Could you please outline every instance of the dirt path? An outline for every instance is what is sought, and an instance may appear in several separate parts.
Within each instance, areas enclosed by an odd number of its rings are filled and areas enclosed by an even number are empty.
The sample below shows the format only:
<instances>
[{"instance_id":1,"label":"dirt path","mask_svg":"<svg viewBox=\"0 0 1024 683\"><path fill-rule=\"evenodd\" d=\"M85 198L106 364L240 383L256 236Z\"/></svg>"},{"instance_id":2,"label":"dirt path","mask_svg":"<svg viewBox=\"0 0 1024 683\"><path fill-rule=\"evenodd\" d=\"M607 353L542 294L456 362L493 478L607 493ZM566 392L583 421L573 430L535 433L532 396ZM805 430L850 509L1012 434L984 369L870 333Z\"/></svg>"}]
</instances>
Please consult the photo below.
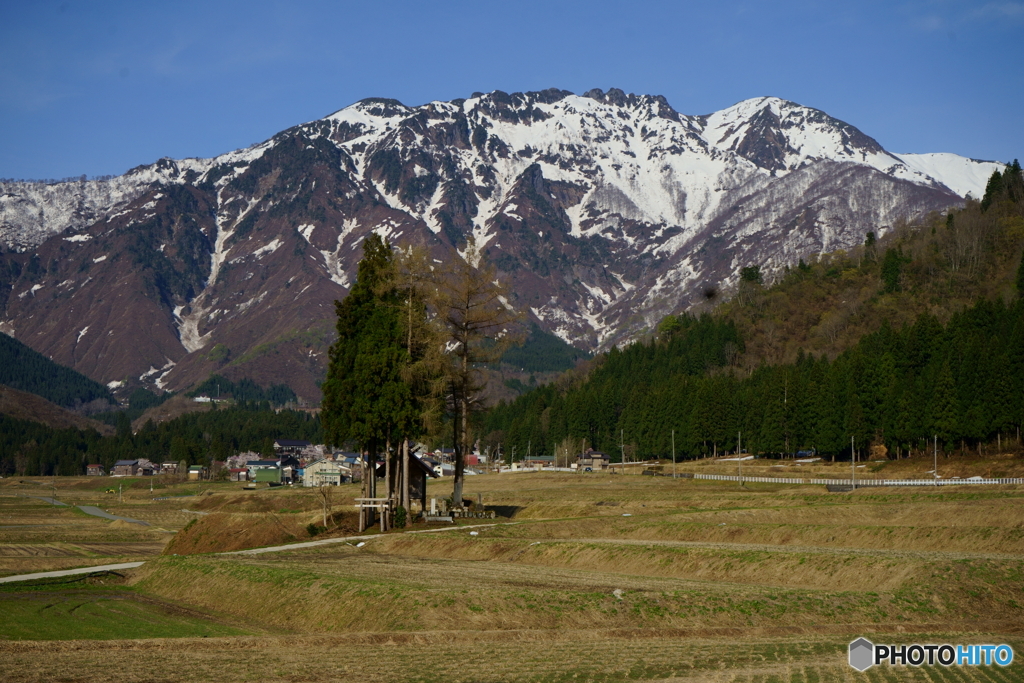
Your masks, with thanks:
<instances>
[{"instance_id":1,"label":"dirt path","mask_svg":"<svg viewBox=\"0 0 1024 683\"><path fill-rule=\"evenodd\" d=\"M304 549L340 543L363 542L384 536L384 534L339 537L306 542L220 553L224 555L255 555ZM9 576L0 579L0 583L29 580L40 578L65 576L115 568L132 568L140 566L145 563L140 561L118 565L107 565L49 572ZM429 533L478 528L488 526L495 526L492 524L485 524L444 528L408 531L403 533ZM99 516L133 522L149 526L147 522L110 515L96 508L92 508L101 513ZM93 506L78 506L80 509ZM517 524L512 522L507 524Z\"/></svg>"},{"instance_id":2,"label":"dirt path","mask_svg":"<svg viewBox=\"0 0 1024 683\"><path fill-rule=\"evenodd\" d=\"M256 555L260 554L304 549L339 543L348 543L354 541L364 541L385 536L393 536L397 534L388 534L378 533L378 534L338 537L285 545L273 546L220 553L226 555ZM415 534L445 532L496 526L519 524L521 522L508 522L504 523L456 526L441 528L417 530L412 530L401 533L408 534Z\"/></svg>"},{"instance_id":3,"label":"dirt path","mask_svg":"<svg viewBox=\"0 0 1024 683\"><path fill-rule=\"evenodd\" d=\"M118 520L150 527L150 522L123 517L113 515L95 506L87 505L76 505L76 507L87 514L98 517L108 519L114 521ZM51 497L39 496L31 496L20 494L24 497L42 500L56 506L68 506L68 504Z\"/></svg>"},{"instance_id":4,"label":"dirt path","mask_svg":"<svg viewBox=\"0 0 1024 683\"><path fill-rule=\"evenodd\" d=\"M51 578L91 573L103 571L111 571L134 568L141 566L145 562L140 561L117 564L102 565L73 569L26 574L4 577L0 578L0 583L31 580L45 578Z\"/></svg>"},{"instance_id":5,"label":"dirt path","mask_svg":"<svg viewBox=\"0 0 1024 683\"><path fill-rule=\"evenodd\" d=\"M113 515L94 506L84 505L75 506L87 514L107 519L114 521L118 520L150 527L150 523L145 521Z\"/></svg>"}]
</instances>

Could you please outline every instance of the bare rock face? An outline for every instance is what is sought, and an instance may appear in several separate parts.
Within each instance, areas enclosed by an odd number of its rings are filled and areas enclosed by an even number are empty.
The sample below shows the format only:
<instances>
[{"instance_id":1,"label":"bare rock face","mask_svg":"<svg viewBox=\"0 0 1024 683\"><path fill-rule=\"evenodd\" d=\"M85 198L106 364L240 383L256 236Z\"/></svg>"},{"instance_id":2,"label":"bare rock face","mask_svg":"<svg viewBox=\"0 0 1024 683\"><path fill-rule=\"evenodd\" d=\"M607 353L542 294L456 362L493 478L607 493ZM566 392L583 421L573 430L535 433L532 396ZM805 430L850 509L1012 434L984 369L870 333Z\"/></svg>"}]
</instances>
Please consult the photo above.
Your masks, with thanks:
<instances>
[{"instance_id":1,"label":"bare rock face","mask_svg":"<svg viewBox=\"0 0 1024 683\"><path fill-rule=\"evenodd\" d=\"M413 242L430 248L438 262L458 257L472 237L511 285L513 303L547 331L592 351L627 341L670 312L689 308L709 289L729 289L741 266L759 264L767 273L817 253L860 244L869 229L882 234L898 220L962 202L942 177L946 169L960 191L1000 166L956 158L897 157L871 138L822 112L773 98L757 98L706 116L682 116L660 97L593 90L582 96L553 89L534 93L494 93L415 107L384 99L365 100L317 121L294 127L259 145L208 160L163 160L110 180L49 184L0 182L0 330L97 380L182 389L214 372L267 384L286 383L305 401L316 402L333 333L334 301L344 297L356 275L362 238L375 231L397 244Z\"/></svg>"}]
</instances>

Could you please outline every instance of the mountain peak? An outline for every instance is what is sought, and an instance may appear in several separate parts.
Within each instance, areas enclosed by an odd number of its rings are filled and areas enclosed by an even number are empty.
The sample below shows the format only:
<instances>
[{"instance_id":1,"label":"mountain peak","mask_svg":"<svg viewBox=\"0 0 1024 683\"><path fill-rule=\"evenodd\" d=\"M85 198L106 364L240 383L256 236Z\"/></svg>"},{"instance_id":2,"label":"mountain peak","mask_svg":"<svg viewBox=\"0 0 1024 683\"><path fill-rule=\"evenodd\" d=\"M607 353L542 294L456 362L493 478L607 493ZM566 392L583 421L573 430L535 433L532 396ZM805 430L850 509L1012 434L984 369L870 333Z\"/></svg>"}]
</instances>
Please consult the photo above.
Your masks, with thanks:
<instances>
[{"instance_id":1,"label":"mountain peak","mask_svg":"<svg viewBox=\"0 0 1024 683\"><path fill-rule=\"evenodd\" d=\"M850 161L871 165L884 171L900 161L886 152L876 141L853 126L816 109L779 98L766 96L741 101L725 109L699 118L705 125L704 134L710 143L720 148L734 152L767 170L774 172L788 172L819 160Z\"/></svg>"},{"instance_id":2,"label":"mountain peak","mask_svg":"<svg viewBox=\"0 0 1024 683\"><path fill-rule=\"evenodd\" d=\"M397 245L420 244L440 263L455 259L471 235L511 287L509 301L542 328L580 347L599 349L634 338L661 315L695 305L707 290L729 290L741 266L759 264L766 274L806 256L861 244L868 229L881 234L899 218L947 208L962 200L934 177L956 160L891 155L859 130L822 112L775 97L756 97L703 117L679 115L663 97L594 88L582 95L551 88L539 91L474 93L470 98L408 106L390 98L365 98L325 118L298 125L252 147L204 160L162 160L111 180L41 186L0 182L0 241L34 253L0 253L0 322L46 354L106 382L132 377L147 385L178 389L222 370L271 384L287 381L299 395L314 400L330 340L330 312L356 276L362 240L373 231ZM958 174L957 192L978 181L969 160Z\"/></svg>"}]
</instances>

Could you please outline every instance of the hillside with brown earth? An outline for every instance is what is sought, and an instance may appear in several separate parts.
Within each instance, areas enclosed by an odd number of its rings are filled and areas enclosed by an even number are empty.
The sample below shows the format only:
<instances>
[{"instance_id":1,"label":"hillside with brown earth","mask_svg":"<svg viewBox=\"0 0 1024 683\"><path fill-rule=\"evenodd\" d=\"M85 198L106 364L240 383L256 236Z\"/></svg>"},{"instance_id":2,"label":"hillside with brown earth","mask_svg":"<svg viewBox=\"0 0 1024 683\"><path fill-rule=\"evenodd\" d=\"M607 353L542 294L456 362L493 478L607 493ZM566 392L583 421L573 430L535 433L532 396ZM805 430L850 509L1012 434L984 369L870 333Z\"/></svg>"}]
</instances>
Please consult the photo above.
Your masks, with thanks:
<instances>
[{"instance_id":1,"label":"hillside with brown earth","mask_svg":"<svg viewBox=\"0 0 1024 683\"><path fill-rule=\"evenodd\" d=\"M55 429L78 429L83 430L92 429L105 436L113 435L114 430L111 426L79 415L54 404L39 396L0 385L0 413L19 420L28 420L44 424Z\"/></svg>"}]
</instances>

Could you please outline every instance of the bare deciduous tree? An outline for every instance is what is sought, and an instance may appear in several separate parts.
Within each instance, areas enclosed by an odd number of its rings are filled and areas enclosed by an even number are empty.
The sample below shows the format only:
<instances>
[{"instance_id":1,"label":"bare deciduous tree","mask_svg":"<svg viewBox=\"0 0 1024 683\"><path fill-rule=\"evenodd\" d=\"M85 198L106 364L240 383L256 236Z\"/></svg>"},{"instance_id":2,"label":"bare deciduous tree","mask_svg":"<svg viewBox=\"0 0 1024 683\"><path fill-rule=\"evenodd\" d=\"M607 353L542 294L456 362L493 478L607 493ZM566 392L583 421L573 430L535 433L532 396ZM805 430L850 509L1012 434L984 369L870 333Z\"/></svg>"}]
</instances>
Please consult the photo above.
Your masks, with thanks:
<instances>
[{"instance_id":1,"label":"bare deciduous tree","mask_svg":"<svg viewBox=\"0 0 1024 683\"><path fill-rule=\"evenodd\" d=\"M453 500L455 505L461 505L463 487L465 458L473 442L470 430L470 414L480 408L482 366L497 361L508 347L520 339L517 329L521 316L507 303L506 292L498 283L495 270L481 255L475 243L470 238L463 258L452 264L446 277L441 281L436 304L439 317L446 331L446 348L449 359L447 379L449 409L452 417L455 457Z\"/></svg>"},{"instance_id":2,"label":"bare deciduous tree","mask_svg":"<svg viewBox=\"0 0 1024 683\"><path fill-rule=\"evenodd\" d=\"M318 497L322 505L323 519L323 526L327 529L329 514L332 508L333 486L324 482L318 488Z\"/></svg>"}]
</instances>

